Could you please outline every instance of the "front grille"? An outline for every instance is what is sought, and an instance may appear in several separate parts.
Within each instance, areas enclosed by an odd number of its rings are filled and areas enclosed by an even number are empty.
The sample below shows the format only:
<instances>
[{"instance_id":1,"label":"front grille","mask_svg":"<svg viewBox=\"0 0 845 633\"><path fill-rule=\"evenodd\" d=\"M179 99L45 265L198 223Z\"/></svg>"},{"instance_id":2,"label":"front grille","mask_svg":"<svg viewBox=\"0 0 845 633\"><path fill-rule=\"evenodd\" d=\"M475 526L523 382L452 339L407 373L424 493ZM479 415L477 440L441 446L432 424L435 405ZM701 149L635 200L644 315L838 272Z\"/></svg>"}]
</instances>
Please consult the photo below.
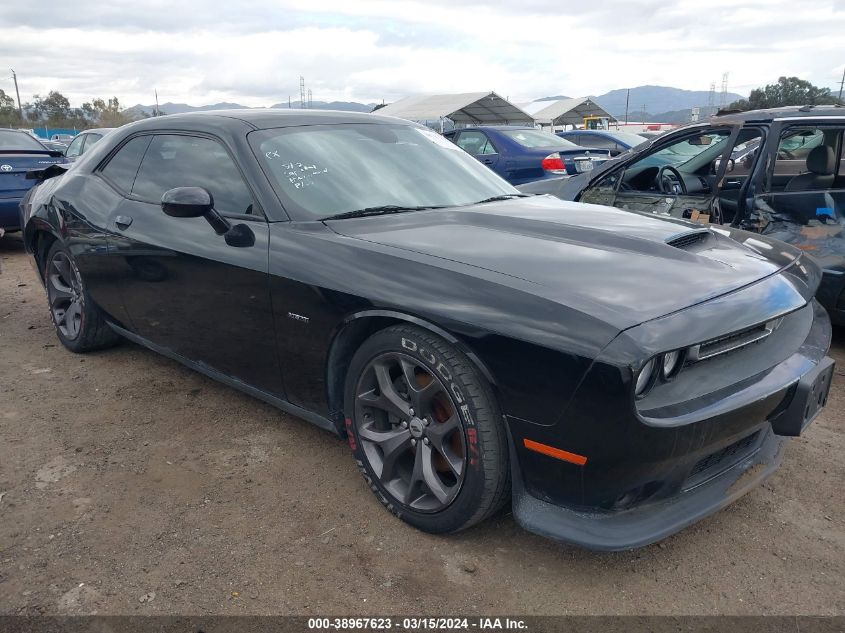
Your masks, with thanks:
<instances>
[{"instance_id":1,"label":"front grille","mask_svg":"<svg viewBox=\"0 0 845 633\"><path fill-rule=\"evenodd\" d=\"M750 454L756 449L760 430L699 460L690 473L685 486L685 490L693 487L737 463Z\"/></svg>"},{"instance_id":2,"label":"front grille","mask_svg":"<svg viewBox=\"0 0 845 633\"><path fill-rule=\"evenodd\" d=\"M665 242L669 245L680 249L684 249L704 241L707 239L710 234L708 230L699 230L697 231L692 231L673 237Z\"/></svg>"}]
</instances>

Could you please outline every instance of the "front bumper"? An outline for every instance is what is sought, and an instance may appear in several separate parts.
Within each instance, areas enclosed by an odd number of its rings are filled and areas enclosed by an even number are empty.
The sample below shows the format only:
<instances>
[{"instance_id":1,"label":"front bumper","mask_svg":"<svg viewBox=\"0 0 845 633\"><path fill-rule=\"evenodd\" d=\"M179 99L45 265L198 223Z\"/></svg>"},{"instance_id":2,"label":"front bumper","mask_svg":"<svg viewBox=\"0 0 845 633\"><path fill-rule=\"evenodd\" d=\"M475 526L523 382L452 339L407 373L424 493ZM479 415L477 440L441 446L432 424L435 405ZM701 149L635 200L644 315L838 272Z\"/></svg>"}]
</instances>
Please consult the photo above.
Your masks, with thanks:
<instances>
[{"instance_id":1,"label":"front bumper","mask_svg":"<svg viewBox=\"0 0 845 633\"><path fill-rule=\"evenodd\" d=\"M748 456L721 473L673 497L654 503L620 512L592 512L567 508L538 499L525 490L519 471L518 462L514 461L513 486L513 514L518 524L527 530L552 539L599 551L619 551L642 547L660 540L714 513L735 501L773 474L780 464L784 440L768 428L761 430L756 446Z\"/></svg>"},{"instance_id":2,"label":"front bumper","mask_svg":"<svg viewBox=\"0 0 845 633\"><path fill-rule=\"evenodd\" d=\"M772 338L768 345L735 357L724 357L728 365L751 367L751 359L771 356L771 346L780 347L783 360L754 376L712 394L707 392L691 401L697 403L694 409L672 406L639 410L636 417L624 412L621 403L612 404L612 393L620 389L614 378L614 369L607 365L594 368L560 422L546 427L510 418L514 517L524 528L550 538L598 550L624 550L643 546L661 539L730 504L774 472L779 464L783 436L799 435L824 406L835 364L826 354L831 338L830 322L821 306L813 301L784 321L781 340ZM527 451L526 438L586 457L582 465ZM707 380L707 373L731 371L715 364L686 370L697 381ZM663 335L670 331L666 323L655 324ZM685 394L689 387L679 384Z\"/></svg>"}]
</instances>

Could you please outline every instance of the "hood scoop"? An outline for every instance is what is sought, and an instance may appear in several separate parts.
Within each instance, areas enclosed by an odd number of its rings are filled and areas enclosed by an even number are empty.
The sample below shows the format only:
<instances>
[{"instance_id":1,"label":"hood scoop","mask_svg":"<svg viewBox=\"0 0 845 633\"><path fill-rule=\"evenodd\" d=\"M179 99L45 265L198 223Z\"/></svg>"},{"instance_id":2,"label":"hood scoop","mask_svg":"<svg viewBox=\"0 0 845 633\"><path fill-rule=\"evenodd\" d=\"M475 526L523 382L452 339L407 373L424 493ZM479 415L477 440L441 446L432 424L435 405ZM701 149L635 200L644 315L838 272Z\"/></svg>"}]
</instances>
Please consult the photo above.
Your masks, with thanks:
<instances>
[{"instance_id":1,"label":"hood scoop","mask_svg":"<svg viewBox=\"0 0 845 633\"><path fill-rule=\"evenodd\" d=\"M711 234L708 229L703 229L685 232L671 237L664 242L670 246L681 249L686 249L703 243L707 241Z\"/></svg>"}]
</instances>

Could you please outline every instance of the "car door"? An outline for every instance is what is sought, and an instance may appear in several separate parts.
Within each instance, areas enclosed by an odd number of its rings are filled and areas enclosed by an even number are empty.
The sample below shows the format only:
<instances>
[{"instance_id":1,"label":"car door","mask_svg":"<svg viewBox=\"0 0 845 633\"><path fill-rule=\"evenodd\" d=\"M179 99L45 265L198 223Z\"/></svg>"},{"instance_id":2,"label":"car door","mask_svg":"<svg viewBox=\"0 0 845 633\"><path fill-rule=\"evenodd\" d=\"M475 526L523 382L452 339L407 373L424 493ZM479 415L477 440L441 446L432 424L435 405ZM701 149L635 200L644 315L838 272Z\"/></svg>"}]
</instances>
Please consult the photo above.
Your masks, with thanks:
<instances>
[{"instance_id":1,"label":"car door","mask_svg":"<svg viewBox=\"0 0 845 633\"><path fill-rule=\"evenodd\" d=\"M159 348L275 395L284 396L277 355L268 279L268 224L228 149L217 139L199 134L158 133L135 138L149 142L129 192L111 218L112 250L118 261L124 302L134 333ZM163 193L175 187L203 187L212 194L215 208L229 223L243 225L244 231L255 236L252 244L230 245L222 235L218 235L205 218L177 218L164 215L160 203Z\"/></svg>"},{"instance_id":2,"label":"car door","mask_svg":"<svg viewBox=\"0 0 845 633\"><path fill-rule=\"evenodd\" d=\"M717 128L702 127L667 136L663 141L633 156L586 188L579 198L581 202L609 205L627 210L708 221L719 213L716 192L728 165L716 161L727 159L739 129L725 126ZM679 173L684 180L683 188L676 180Z\"/></svg>"},{"instance_id":3,"label":"car door","mask_svg":"<svg viewBox=\"0 0 845 633\"><path fill-rule=\"evenodd\" d=\"M486 165L496 172L499 161L499 154L495 146L486 134L477 130L465 130L460 132L457 141L457 145L466 151L482 163Z\"/></svg>"}]
</instances>

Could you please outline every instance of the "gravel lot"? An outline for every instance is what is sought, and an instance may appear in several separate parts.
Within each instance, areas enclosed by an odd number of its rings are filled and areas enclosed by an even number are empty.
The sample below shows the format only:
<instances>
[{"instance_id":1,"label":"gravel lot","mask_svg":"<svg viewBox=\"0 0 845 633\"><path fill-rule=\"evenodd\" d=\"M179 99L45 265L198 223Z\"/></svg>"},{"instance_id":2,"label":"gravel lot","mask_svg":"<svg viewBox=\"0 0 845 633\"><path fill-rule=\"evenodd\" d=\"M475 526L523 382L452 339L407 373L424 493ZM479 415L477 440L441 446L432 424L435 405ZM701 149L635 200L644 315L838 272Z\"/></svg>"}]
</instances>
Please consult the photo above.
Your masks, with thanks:
<instances>
[{"instance_id":1,"label":"gravel lot","mask_svg":"<svg viewBox=\"0 0 845 633\"><path fill-rule=\"evenodd\" d=\"M434 537L416 531L389 515L369 492L342 442L317 428L130 343L85 357L71 354L58 343L50 323L43 291L16 234L0 242L0 613L203 614L476 614L845 614L845 507L842 484L845 479L845 370L838 369L828 408L803 437L788 445L783 467L771 480L731 507L660 544L629 553L597 554L552 543L522 531L507 512L456 537ZM845 331L836 332L833 354L845 369Z\"/></svg>"}]
</instances>

